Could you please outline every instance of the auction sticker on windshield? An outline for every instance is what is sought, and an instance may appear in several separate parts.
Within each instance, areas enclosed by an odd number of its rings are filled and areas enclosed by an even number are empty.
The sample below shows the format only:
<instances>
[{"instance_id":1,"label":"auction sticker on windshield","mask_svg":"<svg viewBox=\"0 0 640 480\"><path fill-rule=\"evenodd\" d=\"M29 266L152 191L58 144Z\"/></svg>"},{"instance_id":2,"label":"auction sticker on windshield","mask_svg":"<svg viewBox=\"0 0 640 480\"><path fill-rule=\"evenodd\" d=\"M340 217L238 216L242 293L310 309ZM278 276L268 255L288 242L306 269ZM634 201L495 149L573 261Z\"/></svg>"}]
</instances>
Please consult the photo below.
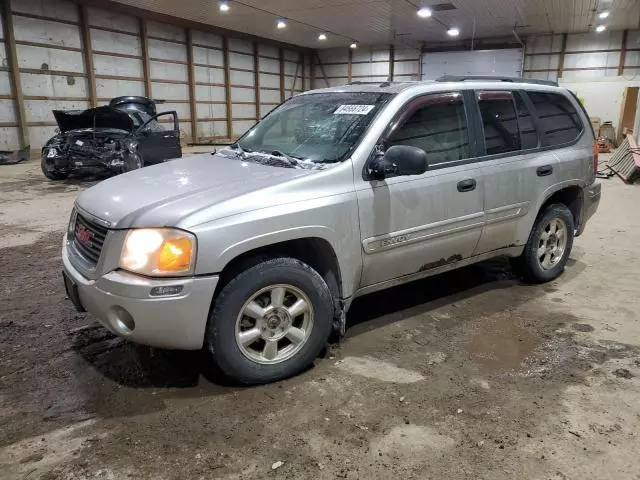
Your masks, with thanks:
<instances>
[{"instance_id":1,"label":"auction sticker on windshield","mask_svg":"<svg viewBox=\"0 0 640 480\"><path fill-rule=\"evenodd\" d=\"M375 105L340 105L334 112L334 114L340 114L361 115L366 115L375 108Z\"/></svg>"}]
</instances>

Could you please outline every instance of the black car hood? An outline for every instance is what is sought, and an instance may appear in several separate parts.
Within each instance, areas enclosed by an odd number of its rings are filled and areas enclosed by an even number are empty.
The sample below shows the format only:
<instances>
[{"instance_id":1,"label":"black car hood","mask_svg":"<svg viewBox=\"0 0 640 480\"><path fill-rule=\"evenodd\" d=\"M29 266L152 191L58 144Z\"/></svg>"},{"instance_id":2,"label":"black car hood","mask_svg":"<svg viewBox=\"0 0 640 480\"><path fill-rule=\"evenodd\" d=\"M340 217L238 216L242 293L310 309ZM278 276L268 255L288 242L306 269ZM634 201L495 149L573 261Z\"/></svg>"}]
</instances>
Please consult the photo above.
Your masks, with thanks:
<instances>
[{"instance_id":1,"label":"black car hood","mask_svg":"<svg viewBox=\"0 0 640 480\"><path fill-rule=\"evenodd\" d=\"M108 106L102 106L81 111L77 110L66 111L58 110L52 110L61 132L66 132L71 130L91 128L111 128L130 131L134 130L134 123L132 118L126 113L118 109Z\"/></svg>"}]
</instances>

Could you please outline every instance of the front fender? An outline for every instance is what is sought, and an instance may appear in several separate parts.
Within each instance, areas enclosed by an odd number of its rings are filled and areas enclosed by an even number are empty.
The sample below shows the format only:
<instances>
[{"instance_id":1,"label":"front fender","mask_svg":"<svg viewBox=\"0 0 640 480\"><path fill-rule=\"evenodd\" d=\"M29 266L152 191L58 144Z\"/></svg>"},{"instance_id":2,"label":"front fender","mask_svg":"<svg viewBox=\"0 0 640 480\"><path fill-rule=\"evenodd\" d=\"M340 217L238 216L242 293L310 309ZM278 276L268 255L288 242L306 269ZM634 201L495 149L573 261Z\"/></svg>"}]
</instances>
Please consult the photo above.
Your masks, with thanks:
<instances>
[{"instance_id":1,"label":"front fender","mask_svg":"<svg viewBox=\"0 0 640 480\"><path fill-rule=\"evenodd\" d=\"M206 223L189 229L198 236L198 250L196 266L196 275L219 274L235 258L253 250L288 241L310 238L322 239L330 245L336 257L342 281L342 294L346 297L351 295L360 279L362 260L358 225L357 204L353 192L349 193L260 209Z\"/></svg>"}]
</instances>

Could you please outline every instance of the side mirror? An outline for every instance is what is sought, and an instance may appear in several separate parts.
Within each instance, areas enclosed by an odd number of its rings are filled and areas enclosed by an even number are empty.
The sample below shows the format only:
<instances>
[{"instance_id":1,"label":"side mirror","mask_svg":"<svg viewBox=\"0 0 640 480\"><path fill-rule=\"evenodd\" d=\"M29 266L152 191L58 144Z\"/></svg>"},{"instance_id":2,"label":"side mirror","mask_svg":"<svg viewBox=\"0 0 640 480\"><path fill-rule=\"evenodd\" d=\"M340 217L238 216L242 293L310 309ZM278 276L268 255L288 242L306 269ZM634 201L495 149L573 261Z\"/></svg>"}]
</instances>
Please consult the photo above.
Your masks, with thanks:
<instances>
[{"instance_id":1,"label":"side mirror","mask_svg":"<svg viewBox=\"0 0 640 480\"><path fill-rule=\"evenodd\" d=\"M373 160L369 168L370 175L377 180L381 180L389 176L419 175L427 171L428 165L427 156L424 150L416 147L403 145L395 145L387 149L384 155L378 157Z\"/></svg>"}]
</instances>

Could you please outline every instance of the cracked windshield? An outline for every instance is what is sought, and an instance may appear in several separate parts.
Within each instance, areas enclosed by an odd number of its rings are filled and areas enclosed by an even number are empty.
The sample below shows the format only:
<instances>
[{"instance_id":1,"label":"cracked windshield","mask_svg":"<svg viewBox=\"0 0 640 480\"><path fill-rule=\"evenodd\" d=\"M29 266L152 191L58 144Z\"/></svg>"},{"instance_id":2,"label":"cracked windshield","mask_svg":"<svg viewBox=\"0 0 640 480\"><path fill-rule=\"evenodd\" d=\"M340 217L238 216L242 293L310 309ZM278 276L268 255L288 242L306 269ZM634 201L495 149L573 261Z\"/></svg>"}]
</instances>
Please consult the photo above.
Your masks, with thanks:
<instances>
[{"instance_id":1,"label":"cracked windshield","mask_svg":"<svg viewBox=\"0 0 640 480\"><path fill-rule=\"evenodd\" d=\"M331 164L341 161L347 157L355 147L376 114L392 95L369 92L355 92L353 93L326 93L301 95L290 100L278 107L226 151L243 159L271 165L296 168L322 169Z\"/></svg>"}]
</instances>

